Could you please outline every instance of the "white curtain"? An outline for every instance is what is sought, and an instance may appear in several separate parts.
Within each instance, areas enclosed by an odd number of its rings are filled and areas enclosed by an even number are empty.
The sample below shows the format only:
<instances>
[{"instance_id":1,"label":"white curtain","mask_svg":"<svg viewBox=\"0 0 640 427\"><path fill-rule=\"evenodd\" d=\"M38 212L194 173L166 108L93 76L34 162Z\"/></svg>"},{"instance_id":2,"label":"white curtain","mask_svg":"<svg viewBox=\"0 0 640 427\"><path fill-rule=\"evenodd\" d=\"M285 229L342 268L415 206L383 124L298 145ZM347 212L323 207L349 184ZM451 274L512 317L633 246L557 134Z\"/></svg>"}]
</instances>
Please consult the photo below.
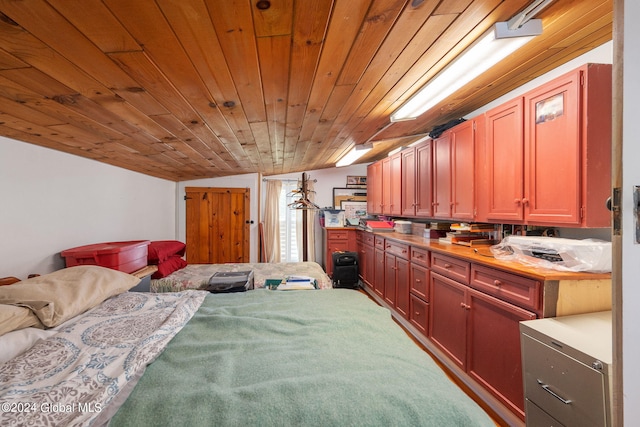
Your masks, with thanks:
<instances>
[{"instance_id":1,"label":"white curtain","mask_svg":"<svg viewBox=\"0 0 640 427\"><path fill-rule=\"evenodd\" d=\"M315 219L317 211L310 209L306 209L304 210L298 210L296 217L296 229L297 243L299 250L300 261L315 261ZM315 203L314 180L307 180L307 199L310 201ZM306 234L307 238L307 257L303 260L303 234ZM303 224L302 216L307 215L307 229L303 231L302 222Z\"/></svg>"},{"instance_id":2,"label":"white curtain","mask_svg":"<svg viewBox=\"0 0 640 427\"><path fill-rule=\"evenodd\" d=\"M279 207L279 200L282 187L282 182L278 180L268 180L266 183L266 195L263 230L265 251L265 258L262 262L281 262L280 242Z\"/></svg>"}]
</instances>

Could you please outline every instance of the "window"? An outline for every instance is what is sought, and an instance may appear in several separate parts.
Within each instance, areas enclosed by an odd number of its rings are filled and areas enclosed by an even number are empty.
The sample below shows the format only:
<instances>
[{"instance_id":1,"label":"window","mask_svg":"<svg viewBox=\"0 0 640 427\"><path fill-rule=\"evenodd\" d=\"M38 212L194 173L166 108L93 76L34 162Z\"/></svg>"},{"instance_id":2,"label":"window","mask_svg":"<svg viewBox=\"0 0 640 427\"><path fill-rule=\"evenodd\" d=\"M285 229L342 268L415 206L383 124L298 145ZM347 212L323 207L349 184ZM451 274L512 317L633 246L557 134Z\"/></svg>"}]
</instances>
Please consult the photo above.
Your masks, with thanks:
<instances>
[{"instance_id":1,"label":"window","mask_svg":"<svg viewBox=\"0 0 640 427\"><path fill-rule=\"evenodd\" d=\"M280 235L281 257L281 262L298 262L300 259L297 243L297 211L289 208L289 204L293 203L300 196L293 193L298 187L298 180L286 180L282 182L282 188L279 201Z\"/></svg>"}]
</instances>

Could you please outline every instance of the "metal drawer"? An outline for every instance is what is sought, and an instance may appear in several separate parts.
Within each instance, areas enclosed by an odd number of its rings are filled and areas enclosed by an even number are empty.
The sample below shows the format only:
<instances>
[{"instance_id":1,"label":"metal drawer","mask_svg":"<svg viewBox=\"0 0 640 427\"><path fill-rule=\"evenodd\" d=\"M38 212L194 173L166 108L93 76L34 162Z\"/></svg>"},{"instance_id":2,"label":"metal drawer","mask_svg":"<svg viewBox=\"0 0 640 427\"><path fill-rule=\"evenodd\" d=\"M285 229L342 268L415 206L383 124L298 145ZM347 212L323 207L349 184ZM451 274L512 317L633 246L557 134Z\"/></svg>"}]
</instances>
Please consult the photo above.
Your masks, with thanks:
<instances>
[{"instance_id":1,"label":"metal drawer","mask_svg":"<svg viewBox=\"0 0 640 427\"><path fill-rule=\"evenodd\" d=\"M455 280L464 284L468 285L470 276L470 263L462 260L438 253L432 251L431 258L431 270L451 279Z\"/></svg>"},{"instance_id":2,"label":"metal drawer","mask_svg":"<svg viewBox=\"0 0 640 427\"><path fill-rule=\"evenodd\" d=\"M513 303L523 308L536 311L540 309L541 295L541 283L535 280L478 265L472 265L471 274L470 286L487 294L498 297L499 299Z\"/></svg>"},{"instance_id":3,"label":"metal drawer","mask_svg":"<svg viewBox=\"0 0 640 427\"><path fill-rule=\"evenodd\" d=\"M523 333L521 337L522 345L525 397L549 415L566 426L586 427L590 426L599 427L608 425L606 409L606 382L604 373L593 368L542 342Z\"/></svg>"}]
</instances>

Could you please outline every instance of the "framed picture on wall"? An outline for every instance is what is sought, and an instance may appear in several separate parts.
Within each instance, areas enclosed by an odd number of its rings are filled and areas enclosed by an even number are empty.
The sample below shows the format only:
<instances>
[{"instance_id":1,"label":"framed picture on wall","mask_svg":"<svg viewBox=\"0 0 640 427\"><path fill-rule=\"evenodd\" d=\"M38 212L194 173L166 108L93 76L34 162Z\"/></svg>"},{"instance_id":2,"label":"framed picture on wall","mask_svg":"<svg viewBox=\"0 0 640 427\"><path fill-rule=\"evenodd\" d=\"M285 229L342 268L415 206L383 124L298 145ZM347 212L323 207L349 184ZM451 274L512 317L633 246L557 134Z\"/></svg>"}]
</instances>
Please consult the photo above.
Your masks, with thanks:
<instances>
[{"instance_id":1,"label":"framed picture on wall","mask_svg":"<svg viewBox=\"0 0 640 427\"><path fill-rule=\"evenodd\" d=\"M334 209L342 209L341 204L342 201L353 201L366 202L367 198L367 192L366 188L333 188Z\"/></svg>"},{"instance_id":2,"label":"framed picture on wall","mask_svg":"<svg viewBox=\"0 0 640 427\"><path fill-rule=\"evenodd\" d=\"M365 187L366 188L367 181L367 177L365 176L347 176L347 180L346 184L347 188L361 188Z\"/></svg>"}]
</instances>

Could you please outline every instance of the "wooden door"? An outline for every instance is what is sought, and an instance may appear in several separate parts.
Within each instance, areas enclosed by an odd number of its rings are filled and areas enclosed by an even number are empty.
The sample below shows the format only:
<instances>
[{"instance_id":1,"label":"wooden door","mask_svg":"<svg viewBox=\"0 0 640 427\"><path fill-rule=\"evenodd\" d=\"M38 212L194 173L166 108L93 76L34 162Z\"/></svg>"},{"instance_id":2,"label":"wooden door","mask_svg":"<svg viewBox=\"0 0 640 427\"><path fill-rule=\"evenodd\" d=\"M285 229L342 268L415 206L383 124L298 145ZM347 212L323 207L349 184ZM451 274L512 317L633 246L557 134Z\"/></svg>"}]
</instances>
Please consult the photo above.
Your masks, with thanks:
<instances>
[{"instance_id":1,"label":"wooden door","mask_svg":"<svg viewBox=\"0 0 640 427\"><path fill-rule=\"evenodd\" d=\"M242 263L249 262L250 252L250 194L249 189L236 188L186 187L186 261L191 264L216 263Z\"/></svg>"}]
</instances>

